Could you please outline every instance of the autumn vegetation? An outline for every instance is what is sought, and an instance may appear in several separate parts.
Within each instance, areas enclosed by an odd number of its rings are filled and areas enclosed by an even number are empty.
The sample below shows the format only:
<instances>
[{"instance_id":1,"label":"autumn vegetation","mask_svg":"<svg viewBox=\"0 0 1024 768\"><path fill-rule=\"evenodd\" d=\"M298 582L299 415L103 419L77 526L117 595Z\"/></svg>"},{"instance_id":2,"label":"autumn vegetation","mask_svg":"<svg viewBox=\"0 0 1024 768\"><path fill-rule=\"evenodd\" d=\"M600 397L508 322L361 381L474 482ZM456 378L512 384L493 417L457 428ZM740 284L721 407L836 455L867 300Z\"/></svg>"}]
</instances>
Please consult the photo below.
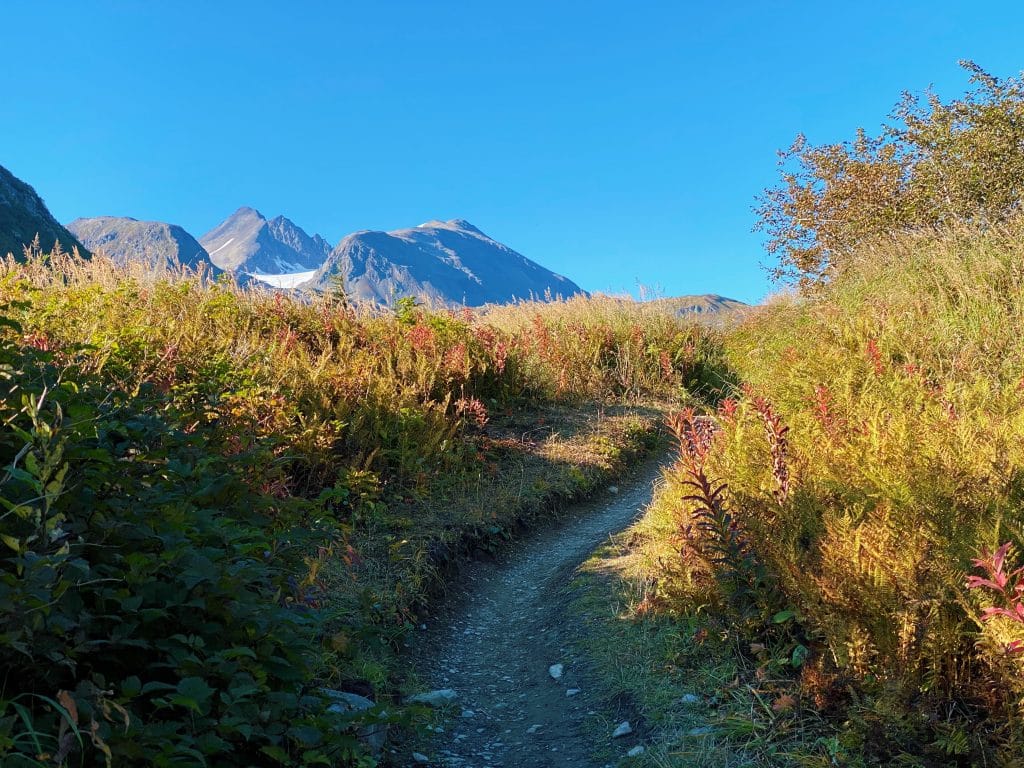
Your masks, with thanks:
<instances>
[{"instance_id":1,"label":"autumn vegetation","mask_svg":"<svg viewBox=\"0 0 1024 768\"><path fill-rule=\"evenodd\" d=\"M764 193L757 210L780 276L796 285L732 327L710 331L647 305L593 297L474 313L430 312L406 299L391 311L359 314L337 294L305 302L196 275L155 275L58 253L6 261L0 272L0 760L5 765L367 765L356 729L377 718L402 720L393 657L454 559L494 548L563 503L595 488L656 442L652 435L666 408L678 456L650 513L634 533L634 578L644 589L631 618L672 628L676 650L656 662L657 674L699 675L684 659L730 659L705 731L663 734L659 765L1019 765L1024 745L1024 352L1024 84L967 65L972 89L959 99L906 95L881 131L818 147L801 137L782 158L780 184ZM362 715L330 713L323 689L362 690L380 704Z\"/></svg>"},{"instance_id":2,"label":"autumn vegetation","mask_svg":"<svg viewBox=\"0 0 1024 768\"><path fill-rule=\"evenodd\" d=\"M901 122L873 138L861 131L852 142L815 147L799 139L779 187L766 193L761 211L781 267L803 290L779 296L724 337L727 364L741 383L714 410L683 409L669 422L679 446L679 459L641 534L639 577L656 583L638 613L673 617L691 628L693 643L709 643L735 657L737 672L712 730L719 742L696 764L719 765L740 755L752 765L1018 765L1024 742L1024 343L1024 222L1019 211L1024 189L1024 92L1018 79L1001 81L970 65L975 90L957 101L905 98L896 114Z\"/></svg>"},{"instance_id":3,"label":"autumn vegetation","mask_svg":"<svg viewBox=\"0 0 1024 768\"><path fill-rule=\"evenodd\" d=\"M957 99L944 102L937 93L905 94L877 134L860 128L851 141L814 145L802 134L779 158L780 184L764 192L757 207L758 228L767 235L767 251L778 258L774 276L808 285L826 280L844 269L848 256L867 240L890 239L908 231L970 223L982 228L1010 220L1019 213L1024 163L1024 81L1018 77L998 79L970 61L960 63L970 75L972 89Z\"/></svg>"},{"instance_id":4,"label":"autumn vegetation","mask_svg":"<svg viewBox=\"0 0 1024 768\"><path fill-rule=\"evenodd\" d=\"M443 582L447 565L464 552L494 549L523 526L600 485L652 445L662 402L718 385L720 348L710 332L642 307L597 299L519 306L492 323L465 313L429 312L406 300L393 311L358 315L335 295L308 302L189 274L155 274L94 259L36 252L0 268L0 407L3 429L0 445L0 761L5 765L336 765L366 761L355 731L378 717L401 722L394 656L421 609ZM380 705L361 715L328 712L323 688L360 692Z\"/></svg>"}]
</instances>

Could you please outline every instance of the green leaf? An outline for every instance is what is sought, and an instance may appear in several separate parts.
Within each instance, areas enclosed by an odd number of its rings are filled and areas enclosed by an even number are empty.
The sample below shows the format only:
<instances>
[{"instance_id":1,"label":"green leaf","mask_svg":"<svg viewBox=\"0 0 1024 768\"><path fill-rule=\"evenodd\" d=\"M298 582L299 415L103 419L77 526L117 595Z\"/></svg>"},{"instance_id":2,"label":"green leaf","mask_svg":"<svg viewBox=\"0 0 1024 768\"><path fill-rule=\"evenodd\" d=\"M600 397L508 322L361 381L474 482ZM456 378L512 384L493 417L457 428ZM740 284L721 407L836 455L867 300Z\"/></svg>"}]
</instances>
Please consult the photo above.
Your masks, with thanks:
<instances>
[{"instance_id":1,"label":"green leaf","mask_svg":"<svg viewBox=\"0 0 1024 768\"><path fill-rule=\"evenodd\" d=\"M332 766L336 763L325 755L318 751L312 750L308 750L302 753L303 766L319 765Z\"/></svg>"},{"instance_id":2,"label":"green leaf","mask_svg":"<svg viewBox=\"0 0 1024 768\"><path fill-rule=\"evenodd\" d=\"M37 753L42 753L43 749L38 737L38 733L36 730L29 712L24 706L16 702L12 701L9 705L19 714L27 729L26 733L31 736L36 749Z\"/></svg>"},{"instance_id":3,"label":"green leaf","mask_svg":"<svg viewBox=\"0 0 1024 768\"><path fill-rule=\"evenodd\" d=\"M130 676L124 680L121 686L121 694L129 698L133 698L141 693L143 689L140 679L136 676Z\"/></svg>"},{"instance_id":4,"label":"green leaf","mask_svg":"<svg viewBox=\"0 0 1024 768\"><path fill-rule=\"evenodd\" d=\"M176 686L158 681L151 681L143 686L141 690L141 694L147 694L156 691L176 690Z\"/></svg>"},{"instance_id":5,"label":"green leaf","mask_svg":"<svg viewBox=\"0 0 1024 768\"><path fill-rule=\"evenodd\" d=\"M245 646L236 646L219 654L220 657L226 659L232 659L242 657L247 657L255 660L257 657L256 653L250 648Z\"/></svg>"},{"instance_id":6,"label":"green leaf","mask_svg":"<svg viewBox=\"0 0 1024 768\"><path fill-rule=\"evenodd\" d=\"M194 699L199 702L205 702L212 696L214 689L207 684L206 681L199 677L187 677L178 682L177 690L180 695Z\"/></svg>"},{"instance_id":7,"label":"green leaf","mask_svg":"<svg viewBox=\"0 0 1024 768\"><path fill-rule=\"evenodd\" d=\"M230 754L231 746L228 742L222 739L214 733L207 732L197 737L196 744L203 753L209 755L219 755Z\"/></svg>"},{"instance_id":8,"label":"green leaf","mask_svg":"<svg viewBox=\"0 0 1024 768\"><path fill-rule=\"evenodd\" d=\"M772 621L775 624L781 624L795 618L796 614L795 610L784 610L777 613L773 616Z\"/></svg>"},{"instance_id":9,"label":"green leaf","mask_svg":"<svg viewBox=\"0 0 1024 768\"><path fill-rule=\"evenodd\" d=\"M286 751L277 745L267 745L262 747L260 751L265 754L283 764L287 764L289 761L289 757Z\"/></svg>"},{"instance_id":10,"label":"green leaf","mask_svg":"<svg viewBox=\"0 0 1024 768\"><path fill-rule=\"evenodd\" d=\"M810 653L808 648L801 644L797 644L793 650L790 661L791 665L795 668L799 668L803 665Z\"/></svg>"}]
</instances>

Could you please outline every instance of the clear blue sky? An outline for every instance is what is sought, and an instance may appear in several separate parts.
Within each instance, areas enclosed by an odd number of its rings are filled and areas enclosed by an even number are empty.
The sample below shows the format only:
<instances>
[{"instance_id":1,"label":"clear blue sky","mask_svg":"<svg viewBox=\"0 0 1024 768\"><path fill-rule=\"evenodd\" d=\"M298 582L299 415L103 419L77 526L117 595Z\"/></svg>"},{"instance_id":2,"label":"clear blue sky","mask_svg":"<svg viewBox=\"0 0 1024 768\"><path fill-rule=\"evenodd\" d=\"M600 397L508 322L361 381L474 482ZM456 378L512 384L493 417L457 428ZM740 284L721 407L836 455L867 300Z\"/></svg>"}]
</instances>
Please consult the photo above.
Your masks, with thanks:
<instances>
[{"instance_id":1,"label":"clear blue sky","mask_svg":"<svg viewBox=\"0 0 1024 768\"><path fill-rule=\"evenodd\" d=\"M1024 70L1024 2L654 2L319 2L133 2L2 0L0 26L5 30L1 74L0 163L36 187L59 220L103 214L178 222L198 237L243 203L284 216L334 242L352 230L406 227L431 218L466 218L492 236L592 290L635 290L639 283L667 294L712 292L755 301L768 291L759 236L751 233L753 197L775 179L775 152L802 130L815 142L847 138L858 124L875 129L905 89L920 90L932 83L942 95L960 94L967 83L955 60L970 57L1000 77Z\"/></svg>"}]
</instances>

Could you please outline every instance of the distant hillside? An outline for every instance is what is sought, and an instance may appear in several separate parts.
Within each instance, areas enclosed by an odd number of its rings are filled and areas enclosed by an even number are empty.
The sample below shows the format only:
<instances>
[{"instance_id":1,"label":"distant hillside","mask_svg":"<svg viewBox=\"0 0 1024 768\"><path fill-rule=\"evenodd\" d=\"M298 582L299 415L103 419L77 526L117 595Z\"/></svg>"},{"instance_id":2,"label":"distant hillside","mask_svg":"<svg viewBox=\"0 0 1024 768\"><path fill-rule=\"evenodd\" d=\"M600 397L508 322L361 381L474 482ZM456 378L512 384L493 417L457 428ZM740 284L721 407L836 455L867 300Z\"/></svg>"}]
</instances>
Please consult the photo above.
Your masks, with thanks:
<instances>
[{"instance_id":1,"label":"distant hillside","mask_svg":"<svg viewBox=\"0 0 1024 768\"><path fill-rule=\"evenodd\" d=\"M206 251L199 242L180 226L160 222L142 221L126 217L96 217L77 219L68 224L68 229L78 237L87 247L96 252L102 252L120 264L135 262L146 264L154 268L172 267L179 264L193 269L208 266L216 271Z\"/></svg>"},{"instance_id":2,"label":"distant hillside","mask_svg":"<svg viewBox=\"0 0 1024 768\"><path fill-rule=\"evenodd\" d=\"M355 299L391 306L398 297L411 296L435 305L454 306L478 306L490 303L506 303L516 299L543 298L547 295L568 297L583 292L574 282L554 273L488 236L463 219L431 221L416 227L388 232L360 231L345 237L331 253L326 262L303 288L328 291L341 279L348 295Z\"/></svg>"},{"instance_id":3,"label":"distant hillside","mask_svg":"<svg viewBox=\"0 0 1024 768\"><path fill-rule=\"evenodd\" d=\"M200 241L207 250L213 262L222 269L234 272L253 274L281 274L315 270L323 264L331 249L330 244L319 235L311 236L287 218L280 216L268 220L258 211L249 207L241 207L216 227L201 237Z\"/></svg>"},{"instance_id":4,"label":"distant hillside","mask_svg":"<svg viewBox=\"0 0 1024 768\"><path fill-rule=\"evenodd\" d=\"M649 303L662 307L678 316L701 315L725 315L739 311L750 309L752 306L740 301L715 294L704 294L700 295L688 295L655 299Z\"/></svg>"},{"instance_id":5,"label":"distant hillside","mask_svg":"<svg viewBox=\"0 0 1024 768\"><path fill-rule=\"evenodd\" d=\"M77 246L84 257L89 255L85 247L53 217L42 200L32 187L16 177L0 165L0 257L11 253L18 257L22 256L24 246L32 242L38 233L40 245L47 252L58 242L66 252Z\"/></svg>"}]
</instances>

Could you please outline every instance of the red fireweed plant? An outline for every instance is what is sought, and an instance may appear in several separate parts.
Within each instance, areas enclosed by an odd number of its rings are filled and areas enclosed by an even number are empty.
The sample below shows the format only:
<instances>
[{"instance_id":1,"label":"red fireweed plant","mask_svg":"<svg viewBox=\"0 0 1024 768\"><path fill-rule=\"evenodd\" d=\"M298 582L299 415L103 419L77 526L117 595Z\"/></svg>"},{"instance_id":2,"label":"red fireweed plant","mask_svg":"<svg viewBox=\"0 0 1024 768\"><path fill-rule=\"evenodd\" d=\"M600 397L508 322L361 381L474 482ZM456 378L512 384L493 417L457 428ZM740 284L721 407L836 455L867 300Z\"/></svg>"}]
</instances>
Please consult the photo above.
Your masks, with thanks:
<instances>
[{"instance_id":1,"label":"red fireweed plant","mask_svg":"<svg viewBox=\"0 0 1024 768\"><path fill-rule=\"evenodd\" d=\"M967 578L966 585L969 589L986 589L993 593L994 598L1002 604L986 607L981 614L981 622L987 622L997 617L1003 617L1020 624L1024 625L1024 565L1009 572L1005 571L1006 560L1011 547L1011 542L1005 542L994 553L990 553L987 548L982 548L981 557L972 560L973 565L987 573L987 577L972 575ZM1005 645L1007 653L1024 653L1024 640L1016 640Z\"/></svg>"}]
</instances>

